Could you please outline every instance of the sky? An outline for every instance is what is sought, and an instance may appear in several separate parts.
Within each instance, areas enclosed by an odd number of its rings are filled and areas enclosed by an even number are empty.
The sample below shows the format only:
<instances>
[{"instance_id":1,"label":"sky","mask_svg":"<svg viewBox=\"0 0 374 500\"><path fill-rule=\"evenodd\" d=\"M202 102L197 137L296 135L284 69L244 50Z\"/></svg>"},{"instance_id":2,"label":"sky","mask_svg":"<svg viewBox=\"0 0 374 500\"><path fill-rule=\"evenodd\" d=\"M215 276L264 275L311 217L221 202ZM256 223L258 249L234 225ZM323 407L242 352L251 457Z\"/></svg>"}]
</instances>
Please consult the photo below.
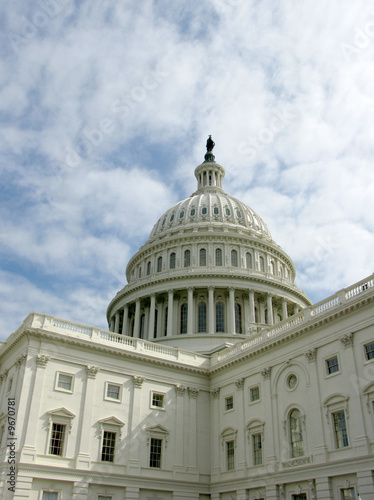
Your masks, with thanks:
<instances>
[{"instance_id":1,"label":"sky","mask_svg":"<svg viewBox=\"0 0 374 500\"><path fill-rule=\"evenodd\" d=\"M195 167L203 161L207 136L213 134L216 161L225 167L224 190L252 207L267 224L275 241L293 258L297 271L296 282L315 303L373 273L374 227L374 5L362 0L279 0L176 0L108 1L41 0L37 2L4 2L0 9L0 340L8 337L32 311L107 329L106 308L113 295L126 284L125 270L128 260L147 239L154 224L164 211L196 190Z\"/></svg>"}]
</instances>

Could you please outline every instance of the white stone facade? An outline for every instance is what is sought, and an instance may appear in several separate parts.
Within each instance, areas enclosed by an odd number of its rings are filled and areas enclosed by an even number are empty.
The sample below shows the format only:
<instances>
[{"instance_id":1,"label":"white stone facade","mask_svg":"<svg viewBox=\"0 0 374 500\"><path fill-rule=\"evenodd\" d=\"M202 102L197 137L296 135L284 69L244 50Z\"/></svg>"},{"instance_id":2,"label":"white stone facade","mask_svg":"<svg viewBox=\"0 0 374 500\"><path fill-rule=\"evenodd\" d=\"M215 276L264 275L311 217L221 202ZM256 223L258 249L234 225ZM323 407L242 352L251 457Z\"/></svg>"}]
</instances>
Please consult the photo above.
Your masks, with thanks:
<instances>
[{"instance_id":1,"label":"white stone facade","mask_svg":"<svg viewBox=\"0 0 374 500\"><path fill-rule=\"evenodd\" d=\"M221 191L224 170L211 157L196 169L198 192L171 209L160 220L191 210L191 200L200 211L200 199L215 200L206 204L208 220L192 220L174 225L174 218L164 236L158 221L149 240L130 261L127 271L129 284L117 294L108 308L109 332L41 314L31 314L0 348L0 458L1 462L0 497L6 499L56 500L310 500L373 499L374 441L374 274L315 305L294 284L294 264L272 239L263 221L252 231L250 217L242 224L236 220L213 220L216 199L230 200L230 214L239 208L242 214L253 212ZM246 253L253 251L253 264L263 251L265 268L246 266ZM175 252L175 267L154 270L160 255L167 264ZM184 269L183 250L190 248L191 264ZM206 249L206 265L198 265L199 248ZM16 462L14 493L10 490L12 478L12 456ZM217 331L217 311L224 316L222 331ZM231 250L237 250L237 265L231 265ZM222 264L215 262L217 247L222 250ZM11 435L14 417L15 433Z\"/></svg>"}]
</instances>

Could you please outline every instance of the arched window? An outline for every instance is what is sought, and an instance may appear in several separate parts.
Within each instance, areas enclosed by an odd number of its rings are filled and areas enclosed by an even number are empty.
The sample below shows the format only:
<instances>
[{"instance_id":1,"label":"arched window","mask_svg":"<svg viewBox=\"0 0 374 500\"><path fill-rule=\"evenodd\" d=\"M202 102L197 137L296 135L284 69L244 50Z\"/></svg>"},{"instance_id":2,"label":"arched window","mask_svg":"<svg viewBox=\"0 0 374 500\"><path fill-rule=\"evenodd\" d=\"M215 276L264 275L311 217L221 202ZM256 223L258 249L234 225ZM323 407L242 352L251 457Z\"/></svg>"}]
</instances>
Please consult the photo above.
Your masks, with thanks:
<instances>
[{"instance_id":1,"label":"arched window","mask_svg":"<svg viewBox=\"0 0 374 500\"><path fill-rule=\"evenodd\" d=\"M256 306L255 309L255 323L256 323L260 322L258 320L258 310Z\"/></svg>"},{"instance_id":2,"label":"arched window","mask_svg":"<svg viewBox=\"0 0 374 500\"><path fill-rule=\"evenodd\" d=\"M138 278L141 278L142 276L142 269L143 268L139 267L138 274Z\"/></svg>"},{"instance_id":3,"label":"arched window","mask_svg":"<svg viewBox=\"0 0 374 500\"><path fill-rule=\"evenodd\" d=\"M201 301L198 305L198 331L199 333L204 332L204 334L207 330L207 322L206 307L206 303Z\"/></svg>"},{"instance_id":4,"label":"arched window","mask_svg":"<svg viewBox=\"0 0 374 500\"><path fill-rule=\"evenodd\" d=\"M160 257L162 256L158 257L157 262L157 272L161 272L162 270L162 257Z\"/></svg>"},{"instance_id":5,"label":"arched window","mask_svg":"<svg viewBox=\"0 0 374 500\"><path fill-rule=\"evenodd\" d=\"M167 334L168 318L168 307L166 307L165 310L164 328L164 336L168 335Z\"/></svg>"},{"instance_id":6,"label":"arched window","mask_svg":"<svg viewBox=\"0 0 374 500\"><path fill-rule=\"evenodd\" d=\"M241 334L242 332L242 312L241 305L237 303L235 305L235 331L237 334Z\"/></svg>"},{"instance_id":7,"label":"arched window","mask_svg":"<svg viewBox=\"0 0 374 500\"><path fill-rule=\"evenodd\" d=\"M270 263L270 273L274 275L275 273L275 268L274 263L272 260Z\"/></svg>"},{"instance_id":8,"label":"arched window","mask_svg":"<svg viewBox=\"0 0 374 500\"><path fill-rule=\"evenodd\" d=\"M303 441L302 428L302 418L299 409L295 409L291 411L289 418L290 435L291 453L292 458L300 457L304 455Z\"/></svg>"},{"instance_id":9,"label":"arched window","mask_svg":"<svg viewBox=\"0 0 374 500\"><path fill-rule=\"evenodd\" d=\"M261 256L260 255L259 261L260 271L264 272L265 270L265 265L264 258Z\"/></svg>"},{"instance_id":10,"label":"arched window","mask_svg":"<svg viewBox=\"0 0 374 500\"><path fill-rule=\"evenodd\" d=\"M201 248L199 254L199 265L202 266L206 266L206 250L205 248Z\"/></svg>"},{"instance_id":11,"label":"arched window","mask_svg":"<svg viewBox=\"0 0 374 500\"><path fill-rule=\"evenodd\" d=\"M236 250L232 250L231 253L231 266L236 267L238 267L238 255Z\"/></svg>"},{"instance_id":12,"label":"arched window","mask_svg":"<svg viewBox=\"0 0 374 500\"><path fill-rule=\"evenodd\" d=\"M184 255L184 267L189 267L190 265L190 260L191 254L190 250L185 250Z\"/></svg>"},{"instance_id":13,"label":"arched window","mask_svg":"<svg viewBox=\"0 0 374 500\"><path fill-rule=\"evenodd\" d=\"M265 309L264 313L265 319L264 317L265 321L265 324L268 324L268 311L269 310Z\"/></svg>"},{"instance_id":14,"label":"arched window","mask_svg":"<svg viewBox=\"0 0 374 500\"><path fill-rule=\"evenodd\" d=\"M187 327L188 309L188 304L184 303L181 307L181 321L180 330L181 334L186 334L187 332Z\"/></svg>"},{"instance_id":15,"label":"arched window","mask_svg":"<svg viewBox=\"0 0 374 500\"><path fill-rule=\"evenodd\" d=\"M175 269L176 263L176 256L175 252L174 252L170 254L170 269Z\"/></svg>"},{"instance_id":16,"label":"arched window","mask_svg":"<svg viewBox=\"0 0 374 500\"><path fill-rule=\"evenodd\" d=\"M218 302L216 305L216 332L224 332L224 305L222 302Z\"/></svg>"},{"instance_id":17,"label":"arched window","mask_svg":"<svg viewBox=\"0 0 374 500\"><path fill-rule=\"evenodd\" d=\"M252 267L252 256L248 251L246 254L246 267L249 269L253 268Z\"/></svg>"},{"instance_id":18,"label":"arched window","mask_svg":"<svg viewBox=\"0 0 374 500\"><path fill-rule=\"evenodd\" d=\"M218 266L222 266L222 250L219 248L218 247L215 251L215 265Z\"/></svg>"},{"instance_id":19,"label":"arched window","mask_svg":"<svg viewBox=\"0 0 374 500\"><path fill-rule=\"evenodd\" d=\"M151 262L150 260L147 264L147 276L150 275L151 271Z\"/></svg>"},{"instance_id":20,"label":"arched window","mask_svg":"<svg viewBox=\"0 0 374 500\"><path fill-rule=\"evenodd\" d=\"M144 339L145 322L145 314L142 314L142 315L140 319L140 338L143 339Z\"/></svg>"},{"instance_id":21,"label":"arched window","mask_svg":"<svg viewBox=\"0 0 374 500\"><path fill-rule=\"evenodd\" d=\"M158 320L158 309L155 309L154 326L154 338L157 338L157 334Z\"/></svg>"}]
</instances>

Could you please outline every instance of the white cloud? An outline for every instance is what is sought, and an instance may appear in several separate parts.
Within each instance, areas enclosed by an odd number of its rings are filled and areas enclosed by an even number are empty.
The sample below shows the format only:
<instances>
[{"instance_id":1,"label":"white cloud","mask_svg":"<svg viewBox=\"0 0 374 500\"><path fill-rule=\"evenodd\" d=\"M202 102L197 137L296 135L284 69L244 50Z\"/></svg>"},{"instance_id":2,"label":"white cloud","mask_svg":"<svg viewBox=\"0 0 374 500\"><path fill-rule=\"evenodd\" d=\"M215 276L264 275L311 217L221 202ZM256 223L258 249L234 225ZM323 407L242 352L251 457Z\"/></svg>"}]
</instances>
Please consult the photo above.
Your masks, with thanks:
<instances>
[{"instance_id":1,"label":"white cloud","mask_svg":"<svg viewBox=\"0 0 374 500\"><path fill-rule=\"evenodd\" d=\"M192 170L202 161L207 134L214 134L216 160L227 168L224 189L252 206L268 225L276 241L290 254L298 267L298 284L317 299L372 272L373 231L373 128L374 30L369 30L374 16L365 2L285 0L279 3L231 0L192 1L188 4L146 1L141 4L102 2L98 4L57 0L58 12L48 14L42 27L40 4L8 4L2 17L5 36L0 71L0 96L3 111L0 120L1 167L4 183L0 204L2 265L9 272L2 275L9 289L2 288L6 299L0 307L3 318L20 322L30 307L96 324L105 316L106 293L121 286L127 260L145 240L155 222L164 210L196 189ZM33 307L39 299L41 307Z\"/></svg>"}]
</instances>

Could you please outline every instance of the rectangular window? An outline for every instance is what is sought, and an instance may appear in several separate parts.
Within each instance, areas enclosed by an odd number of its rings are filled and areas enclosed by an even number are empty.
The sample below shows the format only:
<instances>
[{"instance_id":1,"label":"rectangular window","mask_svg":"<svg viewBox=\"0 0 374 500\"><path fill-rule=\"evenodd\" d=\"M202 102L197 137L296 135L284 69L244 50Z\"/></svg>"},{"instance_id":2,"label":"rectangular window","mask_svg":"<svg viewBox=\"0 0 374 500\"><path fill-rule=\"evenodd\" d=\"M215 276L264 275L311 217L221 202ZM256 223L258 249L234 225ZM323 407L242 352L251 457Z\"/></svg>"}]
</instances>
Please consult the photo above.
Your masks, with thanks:
<instances>
[{"instance_id":1,"label":"rectangular window","mask_svg":"<svg viewBox=\"0 0 374 500\"><path fill-rule=\"evenodd\" d=\"M58 493L56 492L51 492L43 491L43 493L42 500L58 500Z\"/></svg>"},{"instance_id":2,"label":"rectangular window","mask_svg":"<svg viewBox=\"0 0 374 500\"><path fill-rule=\"evenodd\" d=\"M229 441L227 442L226 443L226 450L227 466L227 470L234 470L235 466L234 455L234 441Z\"/></svg>"},{"instance_id":3,"label":"rectangular window","mask_svg":"<svg viewBox=\"0 0 374 500\"><path fill-rule=\"evenodd\" d=\"M306 493L300 493L302 494L298 494L292 495L292 500L307 500L307 496Z\"/></svg>"},{"instance_id":4,"label":"rectangular window","mask_svg":"<svg viewBox=\"0 0 374 500\"><path fill-rule=\"evenodd\" d=\"M52 423L52 429L50 445L49 453L53 455L62 456L64 451L64 444L66 432L66 424Z\"/></svg>"},{"instance_id":5,"label":"rectangular window","mask_svg":"<svg viewBox=\"0 0 374 500\"><path fill-rule=\"evenodd\" d=\"M161 463L162 443L162 439L151 438L150 447L150 467L159 468L161 468Z\"/></svg>"},{"instance_id":6,"label":"rectangular window","mask_svg":"<svg viewBox=\"0 0 374 500\"><path fill-rule=\"evenodd\" d=\"M73 377L70 375L59 373L58 376L57 387L64 390L71 391L72 389L72 385Z\"/></svg>"},{"instance_id":7,"label":"rectangular window","mask_svg":"<svg viewBox=\"0 0 374 500\"><path fill-rule=\"evenodd\" d=\"M253 450L253 461L254 465L261 465L262 463L262 435L260 434L254 434L253 436L252 434Z\"/></svg>"},{"instance_id":8,"label":"rectangular window","mask_svg":"<svg viewBox=\"0 0 374 500\"><path fill-rule=\"evenodd\" d=\"M341 490L341 496L342 500L356 500L355 488L346 488Z\"/></svg>"},{"instance_id":9,"label":"rectangular window","mask_svg":"<svg viewBox=\"0 0 374 500\"><path fill-rule=\"evenodd\" d=\"M227 411L233 409L234 405L233 396L229 396L225 398L225 411Z\"/></svg>"},{"instance_id":10,"label":"rectangular window","mask_svg":"<svg viewBox=\"0 0 374 500\"><path fill-rule=\"evenodd\" d=\"M260 398L260 391L259 386L257 386L250 389L250 401L253 402L258 401Z\"/></svg>"},{"instance_id":11,"label":"rectangular window","mask_svg":"<svg viewBox=\"0 0 374 500\"><path fill-rule=\"evenodd\" d=\"M348 439L346 423L344 410L337 412L332 414L334 427L336 448L340 448L349 446Z\"/></svg>"},{"instance_id":12,"label":"rectangular window","mask_svg":"<svg viewBox=\"0 0 374 500\"><path fill-rule=\"evenodd\" d=\"M369 360L374 359L374 342L366 345L365 346L366 359Z\"/></svg>"},{"instance_id":13,"label":"rectangular window","mask_svg":"<svg viewBox=\"0 0 374 500\"><path fill-rule=\"evenodd\" d=\"M339 371L339 367L338 360L337 356L334 356L334 357L327 360L326 361L327 369L327 373L330 374L334 373Z\"/></svg>"},{"instance_id":14,"label":"rectangular window","mask_svg":"<svg viewBox=\"0 0 374 500\"><path fill-rule=\"evenodd\" d=\"M110 462L114 462L115 443L116 441L116 432L104 431L103 434L103 440L102 447L101 460L103 461Z\"/></svg>"},{"instance_id":15,"label":"rectangular window","mask_svg":"<svg viewBox=\"0 0 374 500\"><path fill-rule=\"evenodd\" d=\"M164 394L156 393L152 393L152 406L158 408L164 408Z\"/></svg>"},{"instance_id":16,"label":"rectangular window","mask_svg":"<svg viewBox=\"0 0 374 500\"><path fill-rule=\"evenodd\" d=\"M107 398L118 400L120 399L120 386L108 383L107 386L107 390L106 394Z\"/></svg>"}]
</instances>

